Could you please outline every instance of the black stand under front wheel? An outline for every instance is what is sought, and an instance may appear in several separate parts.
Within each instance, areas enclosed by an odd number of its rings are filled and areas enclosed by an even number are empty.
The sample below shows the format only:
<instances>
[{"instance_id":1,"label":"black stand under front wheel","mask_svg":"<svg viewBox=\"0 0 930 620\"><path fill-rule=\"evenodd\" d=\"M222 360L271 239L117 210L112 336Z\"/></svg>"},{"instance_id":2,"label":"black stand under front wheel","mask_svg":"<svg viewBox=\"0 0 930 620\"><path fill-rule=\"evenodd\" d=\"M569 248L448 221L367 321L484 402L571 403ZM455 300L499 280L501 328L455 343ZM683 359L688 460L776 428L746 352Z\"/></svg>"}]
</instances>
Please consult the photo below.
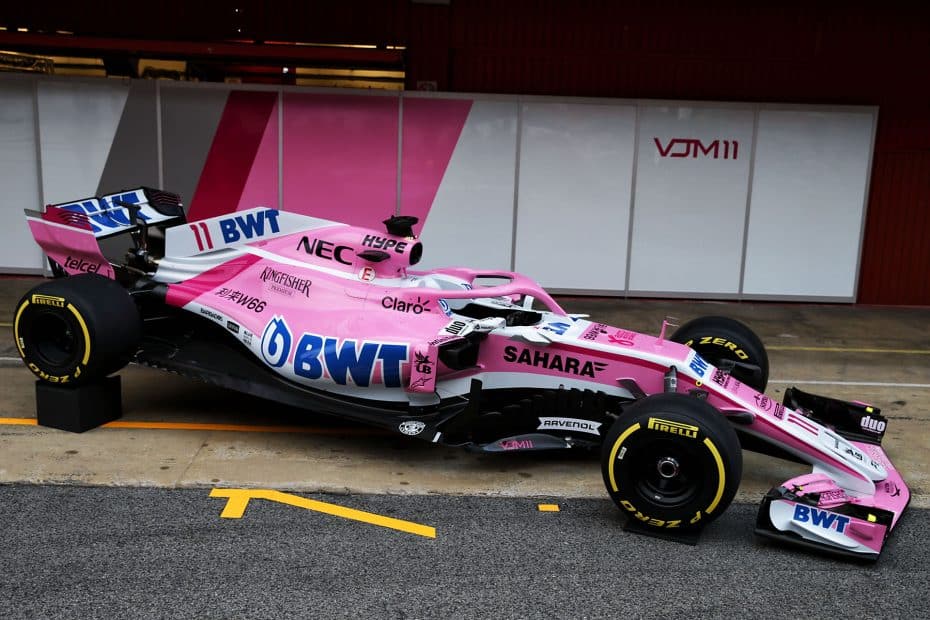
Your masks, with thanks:
<instances>
[{"instance_id":1,"label":"black stand under front wheel","mask_svg":"<svg viewBox=\"0 0 930 620\"><path fill-rule=\"evenodd\" d=\"M649 396L625 408L623 413L607 432L602 451L602 472L609 495L624 513L644 526L661 530L684 530L701 528L720 515L732 501L740 482L742 467L742 453L736 434L724 416L707 402L688 395L669 393Z\"/></svg>"},{"instance_id":2,"label":"black stand under front wheel","mask_svg":"<svg viewBox=\"0 0 930 620\"><path fill-rule=\"evenodd\" d=\"M115 281L95 274L85 274L52 280L36 286L21 299L14 313L14 337L18 352L29 369L42 381L62 385L81 385L104 377L124 367L136 352L141 334L141 320L137 307L127 291Z\"/></svg>"}]
</instances>

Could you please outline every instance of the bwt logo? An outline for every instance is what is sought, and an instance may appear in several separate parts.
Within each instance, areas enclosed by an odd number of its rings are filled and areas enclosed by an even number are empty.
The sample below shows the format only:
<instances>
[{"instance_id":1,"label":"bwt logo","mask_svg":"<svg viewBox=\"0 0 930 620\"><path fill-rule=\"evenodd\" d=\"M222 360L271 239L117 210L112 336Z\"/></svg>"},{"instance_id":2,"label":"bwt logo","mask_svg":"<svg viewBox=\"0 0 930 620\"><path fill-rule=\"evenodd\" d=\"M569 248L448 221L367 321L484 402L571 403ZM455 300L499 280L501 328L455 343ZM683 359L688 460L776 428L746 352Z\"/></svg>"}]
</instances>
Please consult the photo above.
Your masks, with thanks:
<instances>
[{"instance_id":1,"label":"bwt logo","mask_svg":"<svg viewBox=\"0 0 930 620\"><path fill-rule=\"evenodd\" d=\"M218 221L225 243L234 243L243 238L250 239L280 232L278 221L278 211L270 209L256 213L248 213L243 216L236 216ZM266 234L266 222L268 226Z\"/></svg>"},{"instance_id":2,"label":"bwt logo","mask_svg":"<svg viewBox=\"0 0 930 620\"><path fill-rule=\"evenodd\" d=\"M704 377L708 367L707 363L703 359L699 354L695 353L694 357L689 366L692 370L702 378Z\"/></svg>"},{"instance_id":3,"label":"bwt logo","mask_svg":"<svg viewBox=\"0 0 930 620\"><path fill-rule=\"evenodd\" d=\"M408 362L408 346L403 344L391 344L372 341L334 338L304 332L294 346L292 368L288 365L292 352L292 344L295 338L283 317L275 316L265 327L261 344L261 352L265 362L273 368L289 367L296 376L314 380L329 378L338 385L347 385L350 379L357 387L369 387L373 381L375 366L380 364L383 387L391 388L402 387L402 366Z\"/></svg>"},{"instance_id":4,"label":"bwt logo","mask_svg":"<svg viewBox=\"0 0 930 620\"><path fill-rule=\"evenodd\" d=\"M700 156L716 159L738 159L739 142L735 140L714 140L706 145L700 139L688 138L672 138L664 146L658 137L654 137L654 142L661 158L683 158L687 157L696 158Z\"/></svg>"},{"instance_id":5,"label":"bwt logo","mask_svg":"<svg viewBox=\"0 0 930 620\"><path fill-rule=\"evenodd\" d=\"M249 240L280 232L280 227L278 221L279 211L271 209L227 217L218 221L223 244L228 245L244 240ZM212 250L215 246L208 223L204 221L188 224L194 235L199 251Z\"/></svg>"},{"instance_id":6,"label":"bwt logo","mask_svg":"<svg viewBox=\"0 0 930 620\"><path fill-rule=\"evenodd\" d=\"M831 512L799 504L797 504L794 511L793 520L802 523L811 523L815 526L825 529L834 529L839 533L843 533L850 521L850 517L844 516Z\"/></svg>"},{"instance_id":7,"label":"bwt logo","mask_svg":"<svg viewBox=\"0 0 930 620\"><path fill-rule=\"evenodd\" d=\"M105 230L124 228L132 225L127 209L115 205L115 201L138 204L142 201L136 191L126 193L110 197L101 199L93 198L69 204L59 205L60 209L87 215L93 232L97 234ZM150 217L140 212L138 218L149 221Z\"/></svg>"}]
</instances>

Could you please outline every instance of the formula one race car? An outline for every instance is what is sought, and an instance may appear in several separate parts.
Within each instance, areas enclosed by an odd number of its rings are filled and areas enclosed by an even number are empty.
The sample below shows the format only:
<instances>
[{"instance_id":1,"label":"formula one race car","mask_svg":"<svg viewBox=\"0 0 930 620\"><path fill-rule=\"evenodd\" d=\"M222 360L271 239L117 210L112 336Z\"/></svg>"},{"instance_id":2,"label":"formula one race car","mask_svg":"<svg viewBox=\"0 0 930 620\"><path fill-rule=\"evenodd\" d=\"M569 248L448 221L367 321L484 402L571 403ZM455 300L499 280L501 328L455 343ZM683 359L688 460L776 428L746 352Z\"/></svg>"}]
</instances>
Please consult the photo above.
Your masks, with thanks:
<instances>
[{"instance_id":1,"label":"formula one race car","mask_svg":"<svg viewBox=\"0 0 930 620\"><path fill-rule=\"evenodd\" d=\"M632 523L656 532L695 532L720 515L733 499L741 477L741 446L812 464L814 472L786 481L766 494L757 519L758 534L855 558L876 559L909 501L910 492L880 445L888 422L875 407L788 390L782 405L765 396L769 362L761 341L746 325L724 317L697 318L668 335L651 336L569 315L538 284L517 273L456 268L413 272L424 248L413 234L414 217L394 216L385 220L385 230L370 230L262 207L189 223L175 194L142 188L26 212L32 234L49 257L56 279L39 285L22 298L15 314L15 339L23 361L42 381L76 388L98 381L132 361L322 413L341 416L433 442L491 452L601 447L603 476L609 495Z\"/></svg>"}]
</instances>

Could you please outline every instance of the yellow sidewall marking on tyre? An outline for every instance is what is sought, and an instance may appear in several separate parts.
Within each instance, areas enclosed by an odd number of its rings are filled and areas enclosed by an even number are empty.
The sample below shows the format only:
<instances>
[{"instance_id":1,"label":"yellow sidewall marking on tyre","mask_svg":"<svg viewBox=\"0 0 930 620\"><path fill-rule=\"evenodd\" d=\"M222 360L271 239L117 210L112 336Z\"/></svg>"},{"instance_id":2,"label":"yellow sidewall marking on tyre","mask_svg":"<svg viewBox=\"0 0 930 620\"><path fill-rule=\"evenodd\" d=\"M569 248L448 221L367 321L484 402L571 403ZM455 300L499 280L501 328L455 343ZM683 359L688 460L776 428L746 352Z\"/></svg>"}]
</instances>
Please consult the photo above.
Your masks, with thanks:
<instances>
[{"instance_id":1,"label":"yellow sidewall marking on tyre","mask_svg":"<svg viewBox=\"0 0 930 620\"><path fill-rule=\"evenodd\" d=\"M725 485L725 472L722 459L716 447L709 438L705 438L704 443L708 448L715 460L718 471L718 485L717 492L713 500L705 511L708 515L716 508L722 497Z\"/></svg>"},{"instance_id":2,"label":"yellow sidewall marking on tyre","mask_svg":"<svg viewBox=\"0 0 930 620\"><path fill-rule=\"evenodd\" d=\"M20 343L19 330L19 323L21 314L30 303L26 298L17 311L14 321L14 338L21 357L25 357L24 351Z\"/></svg>"},{"instance_id":3,"label":"yellow sidewall marking on tyre","mask_svg":"<svg viewBox=\"0 0 930 620\"><path fill-rule=\"evenodd\" d=\"M610 455L608 467L608 473L611 489L615 492L619 491L615 478L614 471L616 456L623 441L630 435L641 428L640 423L637 423L627 429L620 435L612 448Z\"/></svg>"},{"instance_id":4,"label":"yellow sidewall marking on tyre","mask_svg":"<svg viewBox=\"0 0 930 620\"><path fill-rule=\"evenodd\" d=\"M85 349L82 364L86 366L90 356L90 350L91 346L90 341L89 331L83 318L76 308L70 303L66 306L70 310L77 320L82 330L84 337Z\"/></svg>"}]
</instances>

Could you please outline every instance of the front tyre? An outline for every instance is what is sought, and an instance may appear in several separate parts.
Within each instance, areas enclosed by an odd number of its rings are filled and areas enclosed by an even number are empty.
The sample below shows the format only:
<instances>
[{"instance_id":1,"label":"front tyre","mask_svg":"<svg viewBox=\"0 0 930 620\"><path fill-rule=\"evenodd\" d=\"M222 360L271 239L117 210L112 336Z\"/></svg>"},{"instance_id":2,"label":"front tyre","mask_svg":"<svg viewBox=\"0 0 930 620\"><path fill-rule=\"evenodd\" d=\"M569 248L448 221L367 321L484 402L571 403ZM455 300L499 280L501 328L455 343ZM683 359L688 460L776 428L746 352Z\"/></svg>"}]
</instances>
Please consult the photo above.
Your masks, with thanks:
<instances>
[{"instance_id":1,"label":"front tyre","mask_svg":"<svg viewBox=\"0 0 930 620\"><path fill-rule=\"evenodd\" d=\"M688 322L675 331L670 340L686 345L698 352L701 356L718 368L725 360L759 367L759 373L737 366L729 373L735 378L759 392L765 392L769 374L769 363L767 353L761 339L746 325L732 318L720 316L706 316L697 318Z\"/></svg>"},{"instance_id":2,"label":"front tyre","mask_svg":"<svg viewBox=\"0 0 930 620\"><path fill-rule=\"evenodd\" d=\"M46 282L35 287L20 300L14 315L14 337L19 354L28 368L44 382L76 386L102 378L124 367L136 352L141 334L141 320L136 305L126 290L115 281L95 274L83 274Z\"/></svg>"},{"instance_id":3,"label":"front tyre","mask_svg":"<svg viewBox=\"0 0 930 620\"><path fill-rule=\"evenodd\" d=\"M627 516L653 528L686 530L703 527L719 516L732 501L740 482L742 467L742 452L735 432L723 415L707 402L685 394L667 393L649 396L627 407L605 436L601 460L603 477L610 497Z\"/></svg>"}]
</instances>

